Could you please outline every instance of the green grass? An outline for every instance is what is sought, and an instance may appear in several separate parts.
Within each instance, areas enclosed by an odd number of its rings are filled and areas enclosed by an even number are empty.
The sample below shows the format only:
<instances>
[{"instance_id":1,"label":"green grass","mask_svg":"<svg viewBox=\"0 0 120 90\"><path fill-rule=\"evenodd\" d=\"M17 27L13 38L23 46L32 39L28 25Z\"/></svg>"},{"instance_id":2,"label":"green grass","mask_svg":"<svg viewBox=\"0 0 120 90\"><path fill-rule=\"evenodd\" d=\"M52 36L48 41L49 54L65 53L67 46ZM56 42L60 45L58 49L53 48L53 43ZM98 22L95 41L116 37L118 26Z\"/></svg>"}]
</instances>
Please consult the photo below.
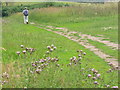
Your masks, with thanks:
<instances>
[{"instance_id":1,"label":"green grass","mask_svg":"<svg viewBox=\"0 0 120 90\"><path fill-rule=\"evenodd\" d=\"M109 47L102 43L96 42L98 41L93 41L89 39L88 38L88 42L94 46L99 49L103 52L114 57L114 58L118 59L118 50L114 50L110 47Z\"/></svg>"},{"instance_id":2,"label":"green grass","mask_svg":"<svg viewBox=\"0 0 120 90\"><path fill-rule=\"evenodd\" d=\"M33 22L44 24L52 25L60 27L65 27L69 29L69 30L81 32L86 34L90 34L95 36L102 35L103 35L103 37L111 38L108 40L117 43L118 43L118 27L117 29L118 23L118 14L116 10L117 8L117 4L111 3L113 4L92 4L89 6L85 6L86 4L84 5L80 4L80 6L69 7L65 7L55 8L55 7L40 9L36 9L30 12L30 20ZM105 31L103 28L106 27L113 27L111 28L113 29ZM96 12L97 14L97 15L95 14Z\"/></svg>"},{"instance_id":3,"label":"green grass","mask_svg":"<svg viewBox=\"0 0 120 90\"><path fill-rule=\"evenodd\" d=\"M111 71L113 72L107 73L107 72L111 67L102 59L97 56L92 52L75 42L64 37L49 31L33 26L29 24L27 25L23 24L23 19L22 14L17 13L9 17L3 18L4 22L2 28L3 28L2 35L3 35L2 40L2 47L6 49L6 51L2 50L2 64L3 62L2 68L3 72L7 72L10 76L9 79L2 78L4 79L2 80L6 80L9 82L5 84L4 83L3 88L25 88L23 87L32 88L101 88L105 87L105 84L110 85L110 87L114 86L118 86L118 72L117 70ZM36 69L31 66L31 62L38 61L38 59L43 58L44 53L47 51L47 46L53 44L58 48L49 56L52 57L58 56L60 60L59 61L55 63L50 63L40 74L34 73L36 74L31 74L28 69L32 69L34 70ZM62 16L59 18L57 16L59 12L57 12L57 8L58 9L57 7L53 14L56 13L55 17L53 20L53 15L52 17L45 14L47 12L46 9L41 9L43 10L38 16L38 13L34 15L31 10L30 20L31 22L35 22L36 21L38 23L47 25L51 23L53 26L54 24L50 22L49 23L49 19L55 23L55 19L58 18L57 21L56 19L56 26L57 25L60 26L64 24L57 24L63 22L60 22L60 18L67 20ZM78 50L82 50L87 53L81 61L81 64L73 65L71 67L67 67L66 64L67 64L71 61L69 60L72 56L76 56L79 54L75 51ZM20 57L16 55L16 51L22 51L22 50L19 45L25 45L23 46L28 47L35 48L36 50L31 56L27 54L26 58L22 53ZM96 80L97 81L99 82L99 85L97 85L93 84L95 80L91 80L94 75L93 74L90 70L91 68L95 68L101 74L101 78ZM60 68L56 68L56 63L60 64ZM90 74L93 76L91 78L86 77L89 73ZM63 67L63 71L59 70ZM71 25L75 24L71 22ZM48 10L51 9L50 7ZM49 11L48 14L50 13Z\"/></svg>"}]
</instances>

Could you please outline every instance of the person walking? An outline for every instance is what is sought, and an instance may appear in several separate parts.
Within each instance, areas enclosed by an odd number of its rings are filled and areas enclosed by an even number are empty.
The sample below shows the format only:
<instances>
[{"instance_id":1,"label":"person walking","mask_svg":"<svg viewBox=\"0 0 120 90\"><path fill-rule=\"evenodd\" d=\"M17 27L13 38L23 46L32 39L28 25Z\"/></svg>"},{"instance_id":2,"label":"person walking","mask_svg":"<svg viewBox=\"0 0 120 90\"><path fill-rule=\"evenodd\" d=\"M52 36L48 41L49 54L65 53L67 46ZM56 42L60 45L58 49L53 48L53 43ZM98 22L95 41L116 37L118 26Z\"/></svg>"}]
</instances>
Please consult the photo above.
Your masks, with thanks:
<instances>
[{"instance_id":1,"label":"person walking","mask_svg":"<svg viewBox=\"0 0 120 90\"><path fill-rule=\"evenodd\" d=\"M27 24L28 24L28 10L26 6L25 9L23 11L24 19L24 23Z\"/></svg>"}]
</instances>

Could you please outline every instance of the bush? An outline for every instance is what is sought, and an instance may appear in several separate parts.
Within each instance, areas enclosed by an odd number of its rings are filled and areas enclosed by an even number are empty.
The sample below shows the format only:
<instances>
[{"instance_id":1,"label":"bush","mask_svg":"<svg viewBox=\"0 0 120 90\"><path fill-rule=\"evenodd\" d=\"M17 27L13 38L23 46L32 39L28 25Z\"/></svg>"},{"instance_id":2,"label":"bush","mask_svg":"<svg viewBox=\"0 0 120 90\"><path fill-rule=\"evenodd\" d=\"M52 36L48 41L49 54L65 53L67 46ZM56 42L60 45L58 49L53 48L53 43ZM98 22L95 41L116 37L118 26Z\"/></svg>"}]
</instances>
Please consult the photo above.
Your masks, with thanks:
<instances>
[{"instance_id":1,"label":"bush","mask_svg":"<svg viewBox=\"0 0 120 90\"><path fill-rule=\"evenodd\" d=\"M14 13L19 12L23 12L21 11L25 8L23 7L28 7L29 10L36 8L40 8L49 7L53 7L51 6L57 7L70 6L69 4L64 3L50 2L44 2L42 3L30 5L25 5L21 4L20 6L6 6L8 7L4 6L2 8L2 17L8 16Z\"/></svg>"}]
</instances>

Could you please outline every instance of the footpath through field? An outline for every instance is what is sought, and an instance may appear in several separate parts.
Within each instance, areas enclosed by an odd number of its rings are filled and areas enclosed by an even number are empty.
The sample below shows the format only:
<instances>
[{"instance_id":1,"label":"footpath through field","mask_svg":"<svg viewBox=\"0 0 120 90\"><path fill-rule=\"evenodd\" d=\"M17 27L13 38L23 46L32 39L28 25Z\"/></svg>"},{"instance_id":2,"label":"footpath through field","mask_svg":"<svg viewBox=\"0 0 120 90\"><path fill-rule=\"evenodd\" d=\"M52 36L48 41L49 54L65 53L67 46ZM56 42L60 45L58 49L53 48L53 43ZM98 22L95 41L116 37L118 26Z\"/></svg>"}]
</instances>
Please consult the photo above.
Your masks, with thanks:
<instances>
[{"instance_id":1,"label":"footpath through field","mask_svg":"<svg viewBox=\"0 0 120 90\"><path fill-rule=\"evenodd\" d=\"M103 52L99 49L89 43L88 43L87 39L91 39L91 40L99 42L105 44L107 46L112 47L112 49L114 49L118 50L118 44L116 44L112 42L106 40L102 40L106 38L101 37L97 37L85 34L80 33L78 32L72 31L68 31L68 29L66 28L55 27L51 26L41 25L42 24L37 25L34 23L30 23L37 27L44 29L48 31L51 31L58 34L68 38L69 39L74 41L78 43L91 51L101 58L103 59L111 65L116 68L118 68L118 62L116 58L114 58L111 56ZM77 36L74 35L77 34Z\"/></svg>"}]
</instances>

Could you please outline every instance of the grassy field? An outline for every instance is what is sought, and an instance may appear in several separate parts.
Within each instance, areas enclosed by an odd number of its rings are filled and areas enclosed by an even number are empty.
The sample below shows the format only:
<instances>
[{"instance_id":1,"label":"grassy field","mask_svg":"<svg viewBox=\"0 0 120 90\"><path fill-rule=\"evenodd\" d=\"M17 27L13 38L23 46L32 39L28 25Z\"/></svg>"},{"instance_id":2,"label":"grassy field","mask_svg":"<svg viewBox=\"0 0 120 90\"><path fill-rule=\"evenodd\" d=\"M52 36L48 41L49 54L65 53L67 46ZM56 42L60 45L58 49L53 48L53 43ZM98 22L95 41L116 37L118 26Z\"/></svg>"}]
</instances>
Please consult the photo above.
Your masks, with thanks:
<instances>
[{"instance_id":1,"label":"grassy field","mask_svg":"<svg viewBox=\"0 0 120 90\"><path fill-rule=\"evenodd\" d=\"M3 48L2 53L2 57L3 83L3 88L110 88L114 86L118 86L118 70L112 70L112 67L108 65L105 61L97 56L92 52L75 42L64 37L49 31L33 26L29 24L27 25L23 24L23 17L21 13L17 13L8 17L3 18L2 47ZM67 7L56 8L52 7L40 9L30 10L30 22L34 22L38 24L49 25L53 25L59 27L65 27L73 31L77 31L88 34L94 35L101 34L111 39L109 40L117 43L117 22L112 22L117 20L117 15L115 15L116 11L109 12L111 11L107 8L113 9L117 7L108 7L108 5L106 9L109 13L105 15L101 16L99 12L97 16L93 16L93 8L92 13L88 12L89 10L89 6L85 8L85 6L81 4L79 7ZM50 54L46 54L46 51L48 51L47 46L54 44L58 48L50 52ZM34 48L35 50L31 56L29 50L23 55L22 51L26 48ZM115 27L114 29L110 30L105 33L101 28L104 27L110 27L108 26ZM78 12L81 8L88 9L86 12L82 13ZM102 4L98 5L94 7L98 7L97 10L100 10L99 6L102 7ZM46 60L46 61L39 63L39 59ZM17 51L21 51L19 56L16 54ZM24 44L24 48L19 47ZM85 56L84 54L79 52L85 52L86 54ZM101 10L102 14L106 12ZM74 57L71 62L70 58ZM59 61L55 61L58 57ZM80 62L76 60L81 59ZM77 50L83 50L78 52ZM82 56L77 57L81 54ZM9 73L7 74L3 72ZM50 59L49 61L48 56Z\"/></svg>"},{"instance_id":2,"label":"grassy field","mask_svg":"<svg viewBox=\"0 0 120 90\"><path fill-rule=\"evenodd\" d=\"M69 29L69 30L76 31L84 33L89 34L96 36L100 35L104 35L104 37L110 38L109 40L114 42L117 43L118 43L118 33L117 35L118 29L117 25L118 25L117 4L115 3L109 3L107 4L80 4L80 5L73 8L74 7L53 8L55 7L40 9L36 9L32 11L31 10L30 17L31 21L37 22L39 23L53 25L61 27L65 27ZM107 28L110 27L113 29L105 29L103 28Z\"/></svg>"}]
</instances>

